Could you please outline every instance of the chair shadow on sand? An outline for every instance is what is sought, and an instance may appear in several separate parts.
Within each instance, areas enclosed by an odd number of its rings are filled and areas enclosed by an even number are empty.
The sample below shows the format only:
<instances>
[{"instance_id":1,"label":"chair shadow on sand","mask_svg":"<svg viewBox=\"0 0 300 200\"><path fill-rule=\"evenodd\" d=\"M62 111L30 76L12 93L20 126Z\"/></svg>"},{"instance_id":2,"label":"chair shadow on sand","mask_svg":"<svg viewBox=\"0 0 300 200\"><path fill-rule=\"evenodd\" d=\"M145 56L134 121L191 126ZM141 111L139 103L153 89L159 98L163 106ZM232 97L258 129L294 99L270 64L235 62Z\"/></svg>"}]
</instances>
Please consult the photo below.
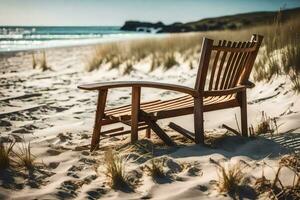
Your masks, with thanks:
<instances>
[{"instance_id":1,"label":"chair shadow on sand","mask_svg":"<svg viewBox=\"0 0 300 200\"><path fill-rule=\"evenodd\" d=\"M273 158L289 153L291 153L295 150L286 145L288 144L282 142L280 143L270 138L258 136L259 137L255 137L231 136L222 136L214 139L209 144L201 145L194 144L164 148L160 148L160 147L154 144L155 148L153 151L154 156L159 156L168 155L174 158L182 158L194 156L208 156L214 154L220 154L229 159L236 156L246 156L254 160L260 160L266 158L266 157ZM300 133L299 135L299 139L298 149L300 146Z\"/></svg>"}]
</instances>

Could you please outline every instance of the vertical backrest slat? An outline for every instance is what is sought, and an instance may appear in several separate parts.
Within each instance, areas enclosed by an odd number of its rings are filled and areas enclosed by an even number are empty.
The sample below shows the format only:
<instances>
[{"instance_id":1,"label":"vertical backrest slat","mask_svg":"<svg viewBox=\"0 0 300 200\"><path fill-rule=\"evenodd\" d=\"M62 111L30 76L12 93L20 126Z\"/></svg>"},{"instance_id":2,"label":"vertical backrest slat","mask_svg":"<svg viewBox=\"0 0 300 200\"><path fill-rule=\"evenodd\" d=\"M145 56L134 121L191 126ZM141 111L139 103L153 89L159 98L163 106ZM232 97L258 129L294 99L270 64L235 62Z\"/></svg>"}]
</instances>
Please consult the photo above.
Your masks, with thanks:
<instances>
[{"instance_id":1,"label":"vertical backrest slat","mask_svg":"<svg viewBox=\"0 0 300 200\"><path fill-rule=\"evenodd\" d=\"M244 52L238 52L238 54L235 64L234 62L233 70L229 78L229 82L228 83L227 88L230 88L231 86L232 80L233 80L238 69L240 63L243 56ZM242 44L240 48L242 49L243 48L246 46L246 42L242 42Z\"/></svg>"},{"instance_id":2,"label":"vertical backrest slat","mask_svg":"<svg viewBox=\"0 0 300 200\"><path fill-rule=\"evenodd\" d=\"M205 90L220 90L229 89L235 87L240 84L246 84L252 69L256 57L263 38L262 36L257 35L253 35L249 42L232 42L224 40L219 41L218 45L214 46L213 44L213 40L205 38L203 40L201 53L195 86L195 90L201 92Z\"/></svg>"},{"instance_id":3,"label":"vertical backrest slat","mask_svg":"<svg viewBox=\"0 0 300 200\"><path fill-rule=\"evenodd\" d=\"M252 52L243 52L242 54L241 52L240 62L238 63L236 63L235 69L235 73L233 74L231 79L230 82L229 87L234 87L235 85L236 79L238 79L239 78L241 73L245 66L245 62L247 61L248 55ZM244 47L246 48L250 47L251 43L252 42L247 42Z\"/></svg>"},{"instance_id":4,"label":"vertical backrest slat","mask_svg":"<svg viewBox=\"0 0 300 200\"><path fill-rule=\"evenodd\" d=\"M222 71L225 60L228 52L226 50L223 54L222 59L221 57L221 62L218 68L218 72L217 77L215 84L215 88L213 89L218 90L219 88L219 83L221 76ZM231 42L229 41L226 46L229 47L231 46Z\"/></svg>"},{"instance_id":5,"label":"vertical backrest slat","mask_svg":"<svg viewBox=\"0 0 300 200\"><path fill-rule=\"evenodd\" d=\"M213 86L215 76L214 78L214 75L216 70L217 64L219 60L220 51L217 51L217 52L214 59L213 66L212 66L210 78L209 83L209 89L207 90L211 90ZM222 42L220 39L218 46L222 46ZM223 42L225 42L224 40Z\"/></svg>"},{"instance_id":6,"label":"vertical backrest slat","mask_svg":"<svg viewBox=\"0 0 300 200\"><path fill-rule=\"evenodd\" d=\"M224 72L221 84L220 89L224 89L225 87L225 80L227 79L229 72L230 68L229 68L232 63L234 54L235 54L234 52L230 52L229 58L224 69ZM237 44L238 43L234 42L233 43L231 47L235 48Z\"/></svg>"},{"instance_id":7,"label":"vertical backrest slat","mask_svg":"<svg viewBox=\"0 0 300 200\"><path fill-rule=\"evenodd\" d=\"M201 53L199 64L199 66L196 81L195 86L195 90L199 91L203 91L204 89L206 78L208 68L210 60L210 57L213 45L213 40L206 38L204 38L204 40L202 44Z\"/></svg>"},{"instance_id":8,"label":"vertical backrest slat","mask_svg":"<svg viewBox=\"0 0 300 200\"><path fill-rule=\"evenodd\" d=\"M230 64L228 71L228 76L226 78L224 86L224 89L227 89L228 87L230 78L234 70L234 67L239 54L239 52L234 52L234 55L231 63ZM240 48L242 44L242 42L238 42L236 46L236 48Z\"/></svg>"},{"instance_id":9,"label":"vertical backrest slat","mask_svg":"<svg viewBox=\"0 0 300 200\"><path fill-rule=\"evenodd\" d=\"M243 74L246 68L246 67L251 59L252 59L251 56L253 53L254 52L247 52L243 61L240 65L239 71L237 72L233 81L231 85L234 86L240 84L240 81ZM256 42L248 42L250 43L246 46L250 48L254 47L255 43Z\"/></svg>"},{"instance_id":10,"label":"vertical backrest slat","mask_svg":"<svg viewBox=\"0 0 300 200\"><path fill-rule=\"evenodd\" d=\"M251 41L255 42L255 50L251 55L243 73L239 82L242 84L245 84L248 80L254 64L255 60L257 56L258 52L263 40L263 36L255 34L253 34L251 38Z\"/></svg>"}]
</instances>

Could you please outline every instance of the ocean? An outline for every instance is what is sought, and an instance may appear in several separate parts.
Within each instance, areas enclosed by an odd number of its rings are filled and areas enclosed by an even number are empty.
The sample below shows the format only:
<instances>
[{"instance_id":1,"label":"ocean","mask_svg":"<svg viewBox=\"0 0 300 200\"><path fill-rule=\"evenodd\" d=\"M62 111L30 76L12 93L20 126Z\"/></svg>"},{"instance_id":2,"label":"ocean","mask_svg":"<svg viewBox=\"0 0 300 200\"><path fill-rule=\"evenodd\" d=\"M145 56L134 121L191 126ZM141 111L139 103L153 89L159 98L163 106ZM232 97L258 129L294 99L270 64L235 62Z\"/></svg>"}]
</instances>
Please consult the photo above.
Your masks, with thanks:
<instances>
[{"instance_id":1,"label":"ocean","mask_svg":"<svg viewBox=\"0 0 300 200\"><path fill-rule=\"evenodd\" d=\"M54 27L28 26L24 27L20 26L0 26L0 52L16 51L36 49L47 48L51 47L72 46L88 44L92 44L116 40L121 39L125 39L135 37L144 37L151 33L144 33L121 31L120 27L114 26L101 26L79 27Z\"/></svg>"}]
</instances>

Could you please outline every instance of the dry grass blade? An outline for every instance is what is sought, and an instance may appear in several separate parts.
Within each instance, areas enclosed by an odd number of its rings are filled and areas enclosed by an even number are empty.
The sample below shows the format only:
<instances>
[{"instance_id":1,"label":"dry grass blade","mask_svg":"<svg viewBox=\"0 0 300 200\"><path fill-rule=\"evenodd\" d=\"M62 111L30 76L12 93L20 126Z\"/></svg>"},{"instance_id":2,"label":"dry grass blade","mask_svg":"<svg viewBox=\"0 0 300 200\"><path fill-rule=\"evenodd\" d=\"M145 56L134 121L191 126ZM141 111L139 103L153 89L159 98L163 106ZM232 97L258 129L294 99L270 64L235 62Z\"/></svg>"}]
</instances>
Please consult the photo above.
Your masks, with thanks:
<instances>
[{"instance_id":1,"label":"dry grass blade","mask_svg":"<svg viewBox=\"0 0 300 200\"><path fill-rule=\"evenodd\" d=\"M110 184L111 188L116 189L122 190L131 188L130 184L129 183L125 174L125 159L122 157L118 155L110 149L111 150L106 151L105 153L105 157L106 171L108 176L110 180Z\"/></svg>"},{"instance_id":2,"label":"dry grass blade","mask_svg":"<svg viewBox=\"0 0 300 200\"><path fill-rule=\"evenodd\" d=\"M13 152L12 150L15 144L15 142L12 142L8 144L0 143L0 170L8 168L11 164L12 159L11 158L12 152Z\"/></svg>"},{"instance_id":3,"label":"dry grass blade","mask_svg":"<svg viewBox=\"0 0 300 200\"><path fill-rule=\"evenodd\" d=\"M242 172L242 168L240 164L239 163L232 166L228 165L228 167L220 166L219 167L219 176L218 187L220 191L220 192L224 192L232 195L237 194L239 190L239 188L243 183L245 176L246 175Z\"/></svg>"},{"instance_id":4,"label":"dry grass blade","mask_svg":"<svg viewBox=\"0 0 300 200\"><path fill-rule=\"evenodd\" d=\"M35 59L35 55L33 52L32 57L32 65L33 69L35 69L37 65L36 58Z\"/></svg>"},{"instance_id":5,"label":"dry grass blade","mask_svg":"<svg viewBox=\"0 0 300 200\"><path fill-rule=\"evenodd\" d=\"M41 65L40 66L43 72L44 71L45 71L49 69L49 67L47 64L46 54L45 51L43 51L41 61Z\"/></svg>"},{"instance_id":6,"label":"dry grass blade","mask_svg":"<svg viewBox=\"0 0 300 200\"><path fill-rule=\"evenodd\" d=\"M27 145L24 141L19 147L18 151L16 152L14 152L16 156L18 159L18 164L22 167L24 167L30 170L34 168L36 163L36 156L34 156L31 152L31 148L30 141Z\"/></svg>"},{"instance_id":7,"label":"dry grass blade","mask_svg":"<svg viewBox=\"0 0 300 200\"><path fill-rule=\"evenodd\" d=\"M175 53L169 53L167 54L166 55L164 61L164 69L167 70L168 70L177 64L179 63L177 62L174 54Z\"/></svg>"},{"instance_id":8,"label":"dry grass blade","mask_svg":"<svg viewBox=\"0 0 300 200\"><path fill-rule=\"evenodd\" d=\"M150 174L154 181L155 180L159 178L163 178L167 175L164 172L163 168L164 164L164 161L160 159L153 159L151 160L151 164L150 166L146 165L146 168Z\"/></svg>"},{"instance_id":9,"label":"dry grass blade","mask_svg":"<svg viewBox=\"0 0 300 200\"><path fill-rule=\"evenodd\" d=\"M283 156L280 160L280 165L287 167L291 169L297 173L300 174L300 155L295 154L293 155L289 155Z\"/></svg>"},{"instance_id":10,"label":"dry grass blade","mask_svg":"<svg viewBox=\"0 0 300 200\"><path fill-rule=\"evenodd\" d=\"M278 128L276 120L276 118L272 118L267 116L267 115L263 110L261 114L261 119L259 123L255 126L255 129L252 124L249 129L250 131L250 135L252 136L256 136L262 134L270 133L272 134L276 131L278 134Z\"/></svg>"},{"instance_id":11,"label":"dry grass blade","mask_svg":"<svg viewBox=\"0 0 300 200\"><path fill-rule=\"evenodd\" d=\"M297 38L291 38L290 44L285 48L281 51L282 57L283 67L284 65L284 70L289 76L291 80L293 85L293 89L297 92L300 92L300 44Z\"/></svg>"},{"instance_id":12,"label":"dry grass blade","mask_svg":"<svg viewBox=\"0 0 300 200\"><path fill-rule=\"evenodd\" d=\"M133 72L133 66L131 62L127 62L124 70L123 75L131 74L130 73L132 70Z\"/></svg>"},{"instance_id":13,"label":"dry grass blade","mask_svg":"<svg viewBox=\"0 0 300 200\"><path fill-rule=\"evenodd\" d=\"M266 194L269 198L273 199L284 200L289 200L300 199L300 181L299 172L297 172L297 163L299 162L299 158L295 157L292 155L282 157L279 163L279 166L275 174L275 178L274 178L273 182L272 182L264 177L264 175L260 178L256 180L255 187L256 191L260 194ZM283 167L286 167L290 169L295 173L294 176L292 185L283 185L283 184L280 179L280 173ZM296 163L296 168L295 166Z\"/></svg>"}]
</instances>

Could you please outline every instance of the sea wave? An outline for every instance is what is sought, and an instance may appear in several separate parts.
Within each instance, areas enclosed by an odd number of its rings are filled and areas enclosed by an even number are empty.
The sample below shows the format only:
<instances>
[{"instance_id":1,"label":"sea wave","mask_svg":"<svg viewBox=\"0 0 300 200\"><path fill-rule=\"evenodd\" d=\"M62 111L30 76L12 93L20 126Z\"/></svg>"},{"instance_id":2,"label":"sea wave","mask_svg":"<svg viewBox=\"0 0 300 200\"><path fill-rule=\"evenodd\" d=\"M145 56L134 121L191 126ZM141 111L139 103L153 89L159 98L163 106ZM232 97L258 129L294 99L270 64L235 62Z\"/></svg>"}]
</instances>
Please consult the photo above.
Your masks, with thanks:
<instances>
[{"instance_id":1,"label":"sea wave","mask_svg":"<svg viewBox=\"0 0 300 200\"><path fill-rule=\"evenodd\" d=\"M144 37L150 34L148 33L141 33L120 31L119 27L24 27L0 27L0 52L27 50L55 47L69 46L91 44L123 39Z\"/></svg>"}]
</instances>

